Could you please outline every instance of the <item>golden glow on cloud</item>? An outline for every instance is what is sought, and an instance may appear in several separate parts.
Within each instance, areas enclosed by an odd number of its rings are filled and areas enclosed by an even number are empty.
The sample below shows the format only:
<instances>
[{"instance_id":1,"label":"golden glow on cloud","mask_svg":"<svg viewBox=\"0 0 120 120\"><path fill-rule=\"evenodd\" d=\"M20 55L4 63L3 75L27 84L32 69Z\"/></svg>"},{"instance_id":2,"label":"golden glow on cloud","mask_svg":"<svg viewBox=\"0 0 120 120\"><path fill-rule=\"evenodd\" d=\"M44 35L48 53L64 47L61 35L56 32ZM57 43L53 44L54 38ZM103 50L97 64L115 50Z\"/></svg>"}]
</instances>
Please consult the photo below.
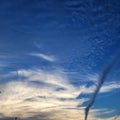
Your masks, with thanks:
<instances>
[{"instance_id":1,"label":"golden glow on cloud","mask_svg":"<svg viewBox=\"0 0 120 120\"><path fill-rule=\"evenodd\" d=\"M77 119L83 120L84 116L84 108L79 108L76 106L81 105L88 100L87 98L75 99L80 93L91 93L94 88L88 88L84 86L79 87L76 87L69 83L67 76L60 71L58 70L50 72L41 70L40 69L34 70L19 70L16 72L12 72L4 77L12 79L7 82L1 84L0 86L2 93L0 96L0 108L1 118L4 117L14 117L16 116L22 118L29 118L35 116L39 116L40 114L44 114L44 118L41 119L46 120L66 120L67 117L67 120L79 120ZM91 115L90 113L89 120L93 120L94 117L95 119L95 114L98 114L97 113L96 109L94 112L93 110ZM108 90L106 87L102 90Z\"/></svg>"}]
</instances>

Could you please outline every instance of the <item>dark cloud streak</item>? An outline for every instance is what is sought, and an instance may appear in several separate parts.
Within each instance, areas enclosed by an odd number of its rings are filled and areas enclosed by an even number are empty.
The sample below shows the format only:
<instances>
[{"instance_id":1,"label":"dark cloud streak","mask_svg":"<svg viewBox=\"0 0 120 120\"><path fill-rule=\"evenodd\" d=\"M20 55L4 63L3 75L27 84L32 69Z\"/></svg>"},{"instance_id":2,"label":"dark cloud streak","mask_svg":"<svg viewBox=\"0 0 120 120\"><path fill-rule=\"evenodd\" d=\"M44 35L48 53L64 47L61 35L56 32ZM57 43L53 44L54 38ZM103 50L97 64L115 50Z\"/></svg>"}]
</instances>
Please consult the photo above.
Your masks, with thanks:
<instances>
[{"instance_id":1,"label":"dark cloud streak","mask_svg":"<svg viewBox=\"0 0 120 120\"><path fill-rule=\"evenodd\" d=\"M89 103L85 109L85 120L87 120L90 108L91 108L95 101L98 93L99 93L100 89L105 81L107 77L114 65L119 59L120 57L120 53L115 57L114 58L110 63L109 65L108 63L108 65L103 71L101 75L100 74L99 82L95 90L91 99Z\"/></svg>"}]
</instances>

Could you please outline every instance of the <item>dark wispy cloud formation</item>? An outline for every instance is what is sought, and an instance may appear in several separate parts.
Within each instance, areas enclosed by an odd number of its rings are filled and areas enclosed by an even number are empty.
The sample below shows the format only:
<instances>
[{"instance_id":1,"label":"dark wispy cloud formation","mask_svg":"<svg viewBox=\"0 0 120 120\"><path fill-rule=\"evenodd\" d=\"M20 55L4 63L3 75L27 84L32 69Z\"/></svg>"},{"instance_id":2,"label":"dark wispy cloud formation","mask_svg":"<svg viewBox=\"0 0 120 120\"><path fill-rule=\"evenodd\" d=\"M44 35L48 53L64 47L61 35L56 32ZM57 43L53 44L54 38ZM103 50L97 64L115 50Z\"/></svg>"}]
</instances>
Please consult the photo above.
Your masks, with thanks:
<instances>
[{"instance_id":1,"label":"dark wispy cloud formation","mask_svg":"<svg viewBox=\"0 0 120 120\"><path fill-rule=\"evenodd\" d=\"M90 101L90 102L85 109L85 120L87 120L87 119L89 112L90 109L94 103L96 99L96 97L100 90L108 75L115 64L119 59L120 57L120 53L110 62L112 63L108 64L109 65L105 68L100 76L97 87L96 88Z\"/></svg>"}]
</instances>

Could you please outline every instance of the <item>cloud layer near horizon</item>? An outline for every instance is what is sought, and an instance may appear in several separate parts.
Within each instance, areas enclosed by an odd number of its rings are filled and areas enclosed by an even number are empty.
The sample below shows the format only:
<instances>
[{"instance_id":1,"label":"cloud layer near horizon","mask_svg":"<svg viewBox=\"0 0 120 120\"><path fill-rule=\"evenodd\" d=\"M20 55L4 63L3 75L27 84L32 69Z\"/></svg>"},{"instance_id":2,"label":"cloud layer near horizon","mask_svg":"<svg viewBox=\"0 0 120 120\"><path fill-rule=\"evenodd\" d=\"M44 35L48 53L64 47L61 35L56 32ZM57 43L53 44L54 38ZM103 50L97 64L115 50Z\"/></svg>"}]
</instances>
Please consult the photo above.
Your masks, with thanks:
<instances>
[{"instance_id":1,"label":"cloud layer near horizon","mask_svg":"<svg viewBox=\"0 0 120 120\"><path fill-rule=\"evenodd\" d=\"M53 120L58 119L65 120L66 118L70 120L76 120L79 118L83 119L84 117L84 108L76 106L81 105L85 102L89 100L88 98L84 98L76 99L78 95L85 94L90 94L94 91L95 87L95 85L88 87L84 84L80 86L75 86L69 82L69 80L66 74L61 70L55 70L47 71L39 69L22 69L17 71L13 71L3 77L5 80L9 79L9 81L3 82L1 82L0 86L1 90L0 103L0 111L1 115L0 116L1 118L8 117L13 117L15 116L26 119L31 119L35 116L36 116L36 120L38 116L42 116L41 119L44 120ZM104 85L100 91L101 93L108 92L115 89L120 88L120 84L111 82ZM95 113L97 113L97 110L94 110L94 114L89 115L91 120L95 117Z\"/></svg>"}]
</instances>

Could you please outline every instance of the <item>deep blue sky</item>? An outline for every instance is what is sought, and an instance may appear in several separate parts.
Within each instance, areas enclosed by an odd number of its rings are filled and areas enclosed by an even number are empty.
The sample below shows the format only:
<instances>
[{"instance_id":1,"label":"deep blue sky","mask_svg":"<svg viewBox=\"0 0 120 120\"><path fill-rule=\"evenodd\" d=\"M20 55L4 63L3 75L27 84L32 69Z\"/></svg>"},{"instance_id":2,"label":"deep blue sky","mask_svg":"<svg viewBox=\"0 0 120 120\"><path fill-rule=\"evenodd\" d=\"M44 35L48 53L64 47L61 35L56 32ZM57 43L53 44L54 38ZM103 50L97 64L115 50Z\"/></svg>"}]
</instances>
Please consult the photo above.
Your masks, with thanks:
<instances>
[{"instance_id":1,"label":"deep blue sky","mask_svg":"<svg viewBox=\"0 0 120 120\"><path fill-rule=\"evenodd\" d=\"M4 109L0 111L0 119L5 119L17 116L23 119L42 119L59 119L64 120L64 114L66 114L65 118L77 120L79 116L77 117L77 112L81 112L81 116L83 116L81 109L86 106L100 74L105 67L120 50L120 0L47 0L0 0L0 73L1 77L0 82L1 83L0 87L2 92L1 96L0 109L4 107ZM90 117L95 119L96 116L99 116L100 120L107 118L107 119L112 120L117 115L120 110L120 104L119 106L120 96L120 59L109 75L100 93L97 98L97 100L93 107L93 112ZM64 107L69 110L70 103L76 108L72 111L76 116L70 116L66 111L64 112ZM44 97L37 98L42 89L46 90L50 89L53 94L52 99L49 95L49 92L43 92ZM52 109L37 105L42 101L42 104L48 103L48 107L56 107ZM12 111L12 101L16 102L17 108ZM69 97L72 91L76 93L73 96ZM37 93L31 96L27 95L33 92ZM64 101L67 101L68 106L63 105ZM59 112L62 111L62 117L58 116ZM83 100L83 103L78 103L76 102ZM13 85L17 86L13 91ZM39 108L33 108L34 104ZM24 106L26 111L22 113ZM58 97L56 91L60 92ZM12 91L10 96L8 91ZM53 114L56 110L57 115ZM40 87L44 85L44 89ZM17 100L21 97L21 101ZM33 99L33 103L29 104ZM21 115L19 115L17 111L19 111ZM56 117L51 118L51 116L55 116ZM98 113L102 110L101 114Z\"/></svg>"}]
</instances>

